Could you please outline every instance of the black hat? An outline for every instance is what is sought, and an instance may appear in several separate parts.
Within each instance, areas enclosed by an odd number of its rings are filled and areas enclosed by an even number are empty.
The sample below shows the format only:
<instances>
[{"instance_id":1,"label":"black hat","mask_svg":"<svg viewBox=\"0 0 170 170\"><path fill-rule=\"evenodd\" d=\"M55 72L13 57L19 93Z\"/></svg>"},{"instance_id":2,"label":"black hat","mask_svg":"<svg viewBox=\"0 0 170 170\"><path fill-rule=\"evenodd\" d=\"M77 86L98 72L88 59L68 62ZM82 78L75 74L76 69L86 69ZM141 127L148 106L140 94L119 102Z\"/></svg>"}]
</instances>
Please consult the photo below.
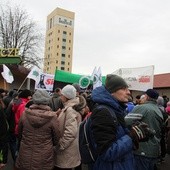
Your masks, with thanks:
<instances>
[{"instance_id":1,"label":"black hat","mask_svg":"<svg viewBox=\"0 0 170 170\"><path fill-rule=\"evenodd\" d=\"M111 93L115 92L120 89L125 88L129 87L128 86L128 85L125 80L121 77L117 75L109 74L106 76L105 86L107 90Z\"/></svg>"},{"instance_id":2,"label":"black hat","mask_svg":"<svg viewBox=\"0 0 170 170\"><path fill-rule=\"evenodd\" d=\"M30 90L26 89L25 89L19 93L19 98L29 98L27 97L32 96L32 94Z\"/></svg>"},{"instance_id":3,"label":"black hat","mask_svg":"<svg viewBox=\"0 0 170 170\"><path fill-rule=\"evenodd\" d=\"M148 89L145 93L151 98L154 99L158 99L159 94L156 90L152 89Z\"/></svg>"}]
</instances>

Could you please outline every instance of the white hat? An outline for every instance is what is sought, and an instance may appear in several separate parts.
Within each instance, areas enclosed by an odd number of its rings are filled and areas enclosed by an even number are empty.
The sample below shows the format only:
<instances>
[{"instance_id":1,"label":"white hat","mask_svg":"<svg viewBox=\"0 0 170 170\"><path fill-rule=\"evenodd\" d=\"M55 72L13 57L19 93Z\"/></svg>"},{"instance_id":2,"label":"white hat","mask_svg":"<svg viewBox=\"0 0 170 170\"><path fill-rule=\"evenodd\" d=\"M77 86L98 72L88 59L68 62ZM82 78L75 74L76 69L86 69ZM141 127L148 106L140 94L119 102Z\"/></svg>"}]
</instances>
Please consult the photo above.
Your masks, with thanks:
<instances>
[{"instance_id":1,"label":"white hat","mask_svg":"<svg viewBox=\"0 0 170 170\"><path fill-rule=\"evenodd\" d=\"M67 98L68 99L72 99L76 97L76 90L74 86L70 85L66 85L66 86L62 88L61 93L61 94Z\"/></svg>"}]
</instances>

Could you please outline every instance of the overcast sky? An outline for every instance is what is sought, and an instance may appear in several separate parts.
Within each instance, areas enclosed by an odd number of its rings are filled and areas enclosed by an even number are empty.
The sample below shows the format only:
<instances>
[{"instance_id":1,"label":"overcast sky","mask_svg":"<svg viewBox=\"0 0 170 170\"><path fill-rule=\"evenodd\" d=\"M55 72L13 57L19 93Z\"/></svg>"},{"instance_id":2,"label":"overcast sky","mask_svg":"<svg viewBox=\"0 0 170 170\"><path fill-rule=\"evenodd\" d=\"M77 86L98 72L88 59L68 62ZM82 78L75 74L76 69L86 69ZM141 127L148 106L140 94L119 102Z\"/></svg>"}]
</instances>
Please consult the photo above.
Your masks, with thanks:
<instances>
[{"instance_id":1,"label":"overcast sky","mask_svg":"<svg viewBox=\"0 0 170 170\"><path fill-rule=\"evenodd\" d=\"M101 66L102 74L105 75L114 71L120 68L131 68L142 67L151 65L155 65L155 74L170 73L170 9L169 11L170 4L170 0L9 0L9 4L19 5L26 10L30 17L37 21L45 36L46 22L46 18L54 9L58 7L75 12L74 38L73 61L73 67L72 72L78 74L91 74L95 66ZM8 0L1 0L1 5Z\"/></svg>"}]
</instances>

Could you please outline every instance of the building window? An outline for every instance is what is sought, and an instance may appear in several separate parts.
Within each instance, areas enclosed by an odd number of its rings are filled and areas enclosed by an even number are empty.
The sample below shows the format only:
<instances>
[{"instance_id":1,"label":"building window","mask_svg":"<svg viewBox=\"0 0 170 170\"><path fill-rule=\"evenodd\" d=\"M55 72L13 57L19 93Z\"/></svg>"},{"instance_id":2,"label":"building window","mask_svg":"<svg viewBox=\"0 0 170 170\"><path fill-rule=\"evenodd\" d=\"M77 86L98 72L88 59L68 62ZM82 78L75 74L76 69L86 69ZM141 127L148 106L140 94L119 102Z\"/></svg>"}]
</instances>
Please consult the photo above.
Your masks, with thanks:
<instances>
[{"instance_id":1,"label":"building window","mask_svg":"<svg viewBox=\"0 0 170 170\"><path fill-rule=\"evenodd\" d=\"M57 53L57 57L59 54L60 53Z\"/></svg>"},{"instance_id":2,"label":"building window","mask_svg":"<svg viewBox=\"0 0 170 170\"><path fill-rule=\"evenodd\" d=\"M58 60L56 60L56 64L58 64Z\"/></svg>"},{"instance_id":3,"label":"building window","mask_svg":"<svg viewBox=\"0 0 170 170\"><path fill-rule=\"evenodd\" d=\"M59 42L59 37L58 40Z\"/></svg>"},{"instance_id":4,"label":"building window","mask_svg":"<svg viewBox=\"0 0 170 170\"><path fill-rule=\"evenodd\" d=\"M64 46L62 46L62 49L66 49L66 47Z\"/></svg>"},{"instance_id":5,"label":"building window","mask_svg":"<svg viewBox=\"0 0 170 170\"><path fill-rule=\"evenodd\" d=\"M69 71L69 67L67 70Z\"/></svg>"},{"instance_id":6,"label":"building window","mask_svg":"<svg viewBox=\"0 0 170 170\"><path fill-rule=\"evenodd\" d=\"M68 64L69 65L70 65L69 61Z\"/></svg>"},{"instance_id":7,"label":"building window","mask_svg":"<svg viewBox=\"0 0 170 170\"><path fill-rule=\"evenodd\" d=\"M64 41L62 42L66 42L66 39L63 38L62 40Z\"/></svg>"},{"instance_id":8,"label":"building window","mask_svg":"<svg viewBox=\"0 0 170 170\"><path fill-rule=\"evenodd\" d=\"M71 35L71 32L68 34Z\"/></svg>"},{"instance_id":9,"label":"building window","mask_svg":"<svg viewBox=\"0 0 170 170\"><path fill-rule=\"evenodd\" d=\"M62 66L64 63L65 65L65 61L61 61Z\"/></svg>"},{"instance_id":10,"label":"building window","mask_svg":"<svg viewBox=\"0 0 170 170\"><path fill-rule=\"evenodd\" d=\"M57 45L57 48L59 48L59 45Z\"/></svg>"},{"instance_id":11,"label":"building window","mask_svg":"<svg viewBox=\"0 0 170 170\"><path fill-rule=\"evenodd\" d=\"M70 58L70 55L68 55L68 58Z\"/></svg>"},{"instance_id":12,"label":"building window","mask_svg":"<svg viewBox=\"0 0 170 170\"><path fill-rule=\"evenodd\" d=\"M58 33L60 33L60 30L58 30Z\"/></svg>"},{"instance_id":13,"label":"building window","mask_svg":"<svg viewBox=\"0 0 170 170\"><path fill-rule=\"evenodd\" d=\"M71 43L71 40L69 40L69 43Z\"/></svg>"},{"instance_id":14,"label":"building window","mask_svg":"<svg viewBox=\"0 0 170 170\"><path fill-rule=\"evenodd\" d=\"M69 46L69 51L71 49Z\"/></svg>"},{"instance_id":15,"label":"building window","mask_svg":"<svg viewBox=\"0 0 170 170\"><path fill-rule=\"evenodd\" d=\"M50 28L52 28L52 17L50 20Z\"/></svg>"},{"instance_id":16,"label":"building window","mask_svg":"<svg viewBox=\"0 0 170 170\"><path fill-rule=\"evenodd\" d=\"M64 32L62 33L66 35L68 33L66 31L62 31Z\"/></svg>"},{"instance_id":17,"label":"building window","mask_svg":"<svg viewBox=\"0 0 170 170\"><path fill-rule=\"evenodd\" d=\"M62 57L65 57L65 54L62 54Z\"/></svg>"},{"instance_id":18,"label":"building window","mask_svg":"<svg viewBox=\"0 0 170 170\"><path fill-rule=\"evenodd\" d=\"M63 67L61 67L61 70L65 70L65 68Z\"/></svg>"}]
</instances>

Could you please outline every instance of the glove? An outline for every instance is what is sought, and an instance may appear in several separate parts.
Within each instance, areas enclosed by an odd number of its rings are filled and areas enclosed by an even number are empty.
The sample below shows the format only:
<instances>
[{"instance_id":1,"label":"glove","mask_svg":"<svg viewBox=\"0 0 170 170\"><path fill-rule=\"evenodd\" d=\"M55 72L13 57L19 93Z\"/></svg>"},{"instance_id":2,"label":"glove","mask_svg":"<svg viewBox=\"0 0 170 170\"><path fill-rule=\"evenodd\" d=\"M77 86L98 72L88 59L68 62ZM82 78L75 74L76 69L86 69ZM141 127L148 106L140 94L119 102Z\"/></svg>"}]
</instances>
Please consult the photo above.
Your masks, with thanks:
<instances>
[{"instance_id":1,"label":"glove","mask_svg":"<svg viewBox=\"0 0 170 170\"><path fill-rule=\"evenodd\" d=\"M155 131L149 128L148 126L149 125L143 122L136 122L132 127L130 132L129 135L131 137L135 144L136 148L140 147L139 146L139 142L145 142L147 141L155 135Z\"/></svg>"}]
</instances>

